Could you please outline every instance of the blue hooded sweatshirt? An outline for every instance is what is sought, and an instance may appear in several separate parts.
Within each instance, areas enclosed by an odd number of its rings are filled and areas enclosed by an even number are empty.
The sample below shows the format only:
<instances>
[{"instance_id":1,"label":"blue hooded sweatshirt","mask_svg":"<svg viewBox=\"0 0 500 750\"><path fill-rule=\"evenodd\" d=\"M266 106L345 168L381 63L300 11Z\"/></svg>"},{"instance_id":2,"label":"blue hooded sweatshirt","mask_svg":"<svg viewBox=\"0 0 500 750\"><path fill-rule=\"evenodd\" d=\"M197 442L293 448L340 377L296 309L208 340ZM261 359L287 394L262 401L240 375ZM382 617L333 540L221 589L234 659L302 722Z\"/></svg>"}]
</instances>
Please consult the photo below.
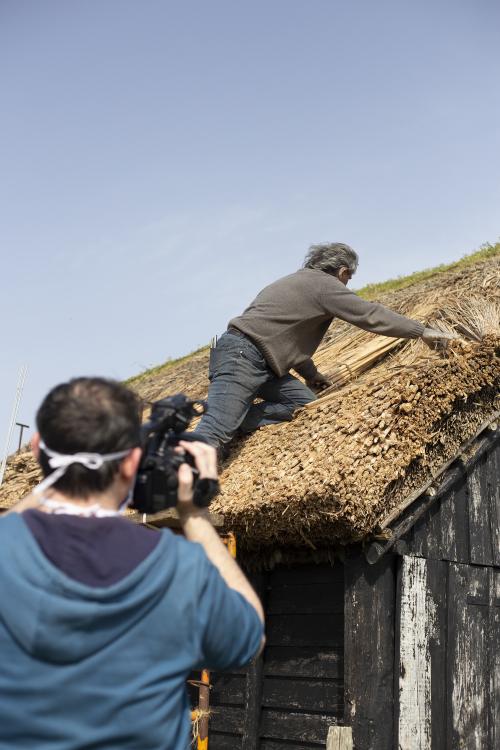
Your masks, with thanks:
<instances>
[{"instance_id":1,"label":"blue hooded sweatshirt","mask_svg":"<svg viewBox=\"0 0 500 750\"><path fill-rule=\"evenodd\" d=\"M98 750L187 750L190 739L190 718L185 679L193 668L225 669L246 664L258 650L263 630L255 610L236 592L228 588L200 546L164 530L152 552L128 575L108 587L89 587L67 576L45 556L20 514L13 514L0 519L0 750Z\"/></svg>"}]
</instances>

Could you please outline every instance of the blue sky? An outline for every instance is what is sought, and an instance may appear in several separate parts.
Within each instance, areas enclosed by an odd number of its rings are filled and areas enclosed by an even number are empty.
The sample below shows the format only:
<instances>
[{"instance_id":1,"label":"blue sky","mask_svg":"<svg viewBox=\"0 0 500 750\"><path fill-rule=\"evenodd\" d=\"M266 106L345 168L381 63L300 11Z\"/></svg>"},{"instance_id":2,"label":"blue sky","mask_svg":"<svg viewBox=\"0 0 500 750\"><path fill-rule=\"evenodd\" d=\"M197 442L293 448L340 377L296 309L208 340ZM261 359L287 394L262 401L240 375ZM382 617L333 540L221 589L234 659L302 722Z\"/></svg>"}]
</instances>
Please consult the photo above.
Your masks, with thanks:
<instances>
[{"instance_id":1,"label":"blue sky","mask_svg":"<svg viewBox=\"0 0 500 750\"><path fill-rule=\"evenodd\" d=\"M35 408L51 386L74 375L97 373L122 379L205 344L248 304L263 285L297 268L311 242L347 241L362 257L355 287L455 259L500 236L500 7L496 0L391 1L279 0L170 2L166 0L2 0L0 7L0 214L2 351L0 421L0 448L2 452L20 364L28 363L29 373L18 418L33 425Z\"/></svg>"}]
</instances>

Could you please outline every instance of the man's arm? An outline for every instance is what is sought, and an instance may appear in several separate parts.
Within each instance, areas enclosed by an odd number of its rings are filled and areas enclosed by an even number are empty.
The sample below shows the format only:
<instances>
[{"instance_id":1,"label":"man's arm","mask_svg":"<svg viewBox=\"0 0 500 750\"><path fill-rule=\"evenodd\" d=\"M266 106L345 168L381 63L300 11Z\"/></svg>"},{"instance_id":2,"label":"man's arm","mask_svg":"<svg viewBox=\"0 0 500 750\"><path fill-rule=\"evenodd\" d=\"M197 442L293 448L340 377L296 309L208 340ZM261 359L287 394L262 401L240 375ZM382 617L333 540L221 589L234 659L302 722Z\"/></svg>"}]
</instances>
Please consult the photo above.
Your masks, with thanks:
<instances>
[{"instance_id":1,"label":"man's arm","mask_svg":"<svg viewBox=\"0 0 500 750\"><path fill-rule=\"evenodd\" d=\"M255 610L261 622L264 623L264 614L261 603L256 593L236 562L229 553L211 524L207 509L193 505L193 473L188 464L182 464L179 470L178 477L179 485L177 510L186 539L200 544L211 562L218 570L225 583L232 589L240 593ZM201 478L217 479L217 462L215 449L201 442L188 442L180 441L180 447L193 456Z\"/></svg>"},{"instance_id":2,"label":"man's arm","mask_svg":"<svg viewBox=\"0 0 500 750\"><path fill-rule=\"evenodd\" d=\"M422 338L427 345L438 348L446 347L449 340L457 338L455 334L445 332L431 328L426 328L423 323L406 317L387 308L381 304L365 300L350 290L335 277L330 277L328 291L324 291L321 300L326 310L334 316L365 330L378 334L398 338Z\"/></svg>"},{"instance_id":3,"label":"man's arm","mask_svg":"<svg viewBox=\"0 0 500 750\"><path fill-rule=\"evenodd\" d=\"M310 388L319 389L321 390L331 385L331 382L328 378L318 371L312 359L310 358L299 365L293 367L294 370L305 379L306 383Z\"/></svg>"},{"instance_id":4,"label":"man's arm","mask_svg":"<svg viewBox=\"0 0 500 750\"><path fill-rule=\"evenodd\" d=\"M323 290L321 301L327 311L332 315L365 330L382 335L398 338L420 338L424 332L424 324L401 315L378 303L365 300L349 289L331 275L328 280L328 288Z\"/></svg>"}]
</instances>

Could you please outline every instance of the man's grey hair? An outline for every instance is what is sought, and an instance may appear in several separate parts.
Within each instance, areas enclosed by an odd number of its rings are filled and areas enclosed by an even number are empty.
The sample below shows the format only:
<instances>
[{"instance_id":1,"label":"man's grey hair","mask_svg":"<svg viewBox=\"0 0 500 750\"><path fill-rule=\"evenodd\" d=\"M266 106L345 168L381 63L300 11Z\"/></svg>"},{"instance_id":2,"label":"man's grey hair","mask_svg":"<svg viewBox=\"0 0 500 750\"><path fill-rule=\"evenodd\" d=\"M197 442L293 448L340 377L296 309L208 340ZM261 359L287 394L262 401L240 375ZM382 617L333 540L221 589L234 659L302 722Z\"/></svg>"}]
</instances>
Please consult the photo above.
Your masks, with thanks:
<instances>
[{"instance_id":1,"label":"man's grey hair","mask_svg":"<svg viewBox=\"0 0 500 750\"><path fill-rule=\"evenodd\" d=\"M334 275L343 267L347 268L353 273L356 271L359 260L357 253L348 245L341 243L325 243L311 246L305 258L303 267L322 271Z\"/></svg>"}]
</instances>

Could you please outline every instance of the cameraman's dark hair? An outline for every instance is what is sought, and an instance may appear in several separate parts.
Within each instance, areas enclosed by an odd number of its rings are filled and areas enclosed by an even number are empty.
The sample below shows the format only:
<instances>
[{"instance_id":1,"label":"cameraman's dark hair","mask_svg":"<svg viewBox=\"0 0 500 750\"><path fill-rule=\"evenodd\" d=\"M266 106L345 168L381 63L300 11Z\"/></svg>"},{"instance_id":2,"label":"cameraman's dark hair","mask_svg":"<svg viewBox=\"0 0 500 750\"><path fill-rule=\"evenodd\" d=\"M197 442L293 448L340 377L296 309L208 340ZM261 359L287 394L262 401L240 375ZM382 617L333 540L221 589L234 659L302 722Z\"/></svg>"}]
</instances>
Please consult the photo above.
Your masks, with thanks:
<instances>
[{"instance_id":1,"label":"cameraman's dark hair","mask_svg":"<svg viewBox=\"0 0 500 750\"><path fill-rule=\"evenodd\" d=\"M323 271L334 276L342 267L346 267L353 273L356 271L359 260L357 253L348 245L341 243L326 243L311 246L306 256L303 267Z\"/></svg>"},{"instance_id":2,"label":"cameraman's dark hair","mask_svg":"<svg viewBox=\"0 0 500 750\"><path fill-rule=\"evenodd\" d=\"M121 451L138 446L141 442L140 429L141 420L139 399L132 391L115 381L97 377L81 377L59 385L52 389L43 401L36 415L37 428L48 449L65 454L87 452L104 454ZM54 488L69 496L86 498L92 494L103 492L111 485L118 470L120 459L104 463L100 469L92 470L78 464L71 464L64 475L54 484ZM53 471L49 465L47 456L42 449L40 453L40 464L45 477Z\"/></svg>"}]
</instances>

